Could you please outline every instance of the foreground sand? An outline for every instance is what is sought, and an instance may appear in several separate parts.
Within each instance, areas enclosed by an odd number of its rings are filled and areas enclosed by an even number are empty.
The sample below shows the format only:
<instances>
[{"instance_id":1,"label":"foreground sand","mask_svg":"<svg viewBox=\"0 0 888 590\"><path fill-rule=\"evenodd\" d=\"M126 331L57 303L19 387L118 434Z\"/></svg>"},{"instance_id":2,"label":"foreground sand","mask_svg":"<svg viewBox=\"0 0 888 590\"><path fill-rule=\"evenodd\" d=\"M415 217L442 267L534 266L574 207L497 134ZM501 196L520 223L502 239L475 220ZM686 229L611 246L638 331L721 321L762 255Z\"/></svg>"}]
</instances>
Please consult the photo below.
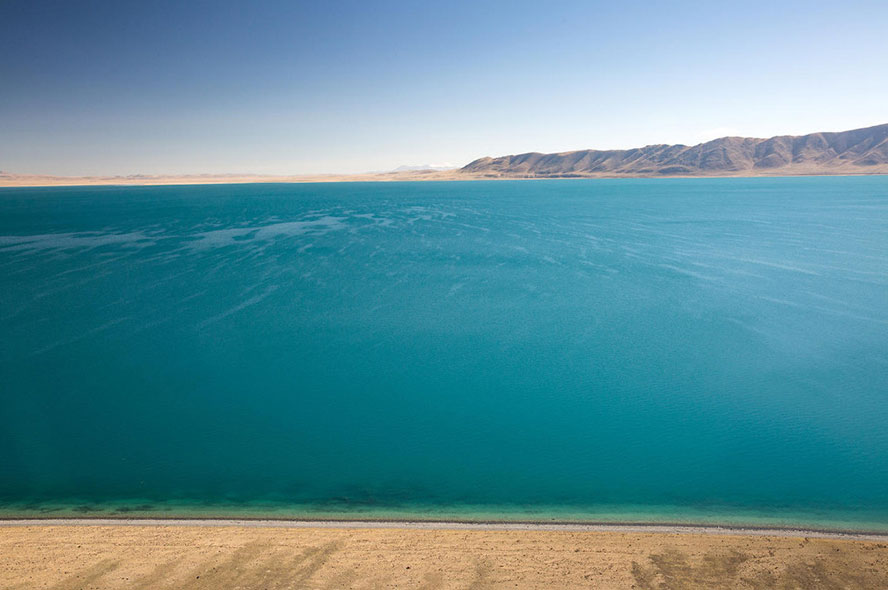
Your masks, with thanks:
<instances>
[{"instance_id":1,"label":"foreground sand","mask_svg":"<svg viewBox=\"0 0 888 590\"><path fill-rule=\"evenodd\" d=\"M487 588L766 589L888 589L888 541L763 535L724 535L693 533L520 530L463 530L384 528L279 528L258 526L54 525L0 526L0 589L94 589L117 588L155 589L320 588Z\"/></svg>"}]
</instances>

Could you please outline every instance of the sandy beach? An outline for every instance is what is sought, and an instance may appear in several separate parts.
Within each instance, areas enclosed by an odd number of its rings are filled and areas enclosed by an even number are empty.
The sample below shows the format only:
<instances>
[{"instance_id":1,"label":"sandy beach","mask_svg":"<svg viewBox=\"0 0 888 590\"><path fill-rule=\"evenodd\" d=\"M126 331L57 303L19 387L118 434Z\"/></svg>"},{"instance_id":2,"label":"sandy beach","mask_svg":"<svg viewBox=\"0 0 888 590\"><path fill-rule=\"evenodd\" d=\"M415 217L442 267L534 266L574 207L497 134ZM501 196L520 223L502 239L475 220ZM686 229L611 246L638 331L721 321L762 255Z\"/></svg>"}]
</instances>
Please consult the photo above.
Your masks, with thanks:
<instances>
[{"instance_id":1,"label":"sandy beach","mask_svg":"<svg viewBox=\"0 0 888 590\"><path fill-rule=\"evenodd\" d=\"M597 588L629 589L714 588L861 588L888 587L888 537L777 530L768 531L683 527L511 525L424 523L324 523L273 521L59 521L7 521L0 525L0 588L102 589L123 588Z\"/></svg>"}]
</instances>

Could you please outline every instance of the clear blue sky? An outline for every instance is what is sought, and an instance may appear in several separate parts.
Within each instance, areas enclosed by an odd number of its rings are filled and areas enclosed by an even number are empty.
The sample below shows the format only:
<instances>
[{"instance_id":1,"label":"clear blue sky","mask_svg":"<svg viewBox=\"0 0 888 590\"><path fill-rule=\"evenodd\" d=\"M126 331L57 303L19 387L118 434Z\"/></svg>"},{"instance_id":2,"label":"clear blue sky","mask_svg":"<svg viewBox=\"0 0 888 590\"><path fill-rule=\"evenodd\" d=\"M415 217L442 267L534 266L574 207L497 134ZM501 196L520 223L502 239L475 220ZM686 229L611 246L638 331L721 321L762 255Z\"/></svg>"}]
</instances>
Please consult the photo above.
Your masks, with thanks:
<instances>
[{"instance_id":1,"label":"clear blue sky","mask_svg":"<svg viewBox=\"0 0 888 590\"><path fill-rule=\"evenodd\" d=\"M382 170L410 164L464 164L477 156L539 151L630 147L654 143L692 143L726 134L760 136L853 128L888 122L888 1L727 2L389 1L78 1L0 0L0 170L23 173L96 174L234 172L305 173Z\"/></svg>"}]
</instances>

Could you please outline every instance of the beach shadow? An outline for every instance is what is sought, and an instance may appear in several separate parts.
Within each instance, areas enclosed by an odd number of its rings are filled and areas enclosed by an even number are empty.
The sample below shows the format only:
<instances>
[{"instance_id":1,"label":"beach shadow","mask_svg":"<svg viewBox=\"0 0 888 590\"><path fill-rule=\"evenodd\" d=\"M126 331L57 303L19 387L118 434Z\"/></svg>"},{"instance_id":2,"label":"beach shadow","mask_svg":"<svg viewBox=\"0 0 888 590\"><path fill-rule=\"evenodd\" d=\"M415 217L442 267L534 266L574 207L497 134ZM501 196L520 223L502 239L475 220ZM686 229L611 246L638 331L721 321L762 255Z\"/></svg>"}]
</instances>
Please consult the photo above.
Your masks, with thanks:
<instances>
[{"instance_id":1,"label":"beach shadow","mask_svg":"<svg viewBox=\"0 0 888 590\"><path fill-rule=\"evenodd\" d=\"M223 561L210 560L202 564L189 575L187 580L176 584L177 588L193 590L228 588L234 587L271 589L284 588L301 588L306 586L320 569L326 565L332 555L340 549L340 544L335 542L313 547L308 547L295 556L289 555L284 551L270 547L267 543L255 542L240 548Z\"/></svg>"},{"instance_id":2,"label":"beach shadow","mask_svg":"<svg viewBox=\"0 0 888 590\"><path fill-rule=\"evenodd\" d=\"M51 586L49 590L79 590L83 588L92 588L101 587L98 581L105 576L119 567L120 563L118 560L106 559L82 571L70 575L55 585Z\"/></svg>"},{"instance_id":3,"label":"beach shadow","mask_svg":"<svg viewBox=\"0 0 888 590\"><path fill-rule=\"evenodd\" d=\"M491 574L493 569L489 561L478 559L475 564L475 574L474 578L467 588L470 590L481 590L492 587L492 578Z\"/></svg>"},{"instance_id":4,"label":"beach shadow","mask_svg":"<svg viewBox=\"0 0 888 590\"><path fill-rule=\"evenodd\" d=\"M736 551L707 553L701 559L693 560L678 550L670 549L649 556L647 564L632 562L632 574L638 590L729 590L738 589L761 590L868 590L875 588L888 588L888 580L883 573L867 567L860 560L860 553L850 554L841 546L827 545L817 551L792 555L778 564L749 556Z\"/></svg>"}]
</instances>

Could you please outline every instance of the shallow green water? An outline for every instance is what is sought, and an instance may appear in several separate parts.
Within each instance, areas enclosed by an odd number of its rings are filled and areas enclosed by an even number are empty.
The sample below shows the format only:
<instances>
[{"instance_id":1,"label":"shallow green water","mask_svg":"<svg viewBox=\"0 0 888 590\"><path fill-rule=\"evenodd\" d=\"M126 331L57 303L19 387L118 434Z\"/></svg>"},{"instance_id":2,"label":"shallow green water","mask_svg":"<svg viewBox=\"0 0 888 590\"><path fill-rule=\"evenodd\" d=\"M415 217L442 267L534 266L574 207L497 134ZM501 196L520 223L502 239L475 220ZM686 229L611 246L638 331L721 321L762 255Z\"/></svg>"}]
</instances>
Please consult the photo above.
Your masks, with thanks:
<instances>
[{"instance_id":1,"label":"shallow green water","mask_svg":"<svg viewBox=\"0 0 888 590\"><path fill-rule=\"evenodd\" d=\"M0 404L0 507L8 514L234 514L726 522L799 524L888 529L888 178L826 178L323 184L113 188L0 189Z\"/></svg>"}]
</instances>

